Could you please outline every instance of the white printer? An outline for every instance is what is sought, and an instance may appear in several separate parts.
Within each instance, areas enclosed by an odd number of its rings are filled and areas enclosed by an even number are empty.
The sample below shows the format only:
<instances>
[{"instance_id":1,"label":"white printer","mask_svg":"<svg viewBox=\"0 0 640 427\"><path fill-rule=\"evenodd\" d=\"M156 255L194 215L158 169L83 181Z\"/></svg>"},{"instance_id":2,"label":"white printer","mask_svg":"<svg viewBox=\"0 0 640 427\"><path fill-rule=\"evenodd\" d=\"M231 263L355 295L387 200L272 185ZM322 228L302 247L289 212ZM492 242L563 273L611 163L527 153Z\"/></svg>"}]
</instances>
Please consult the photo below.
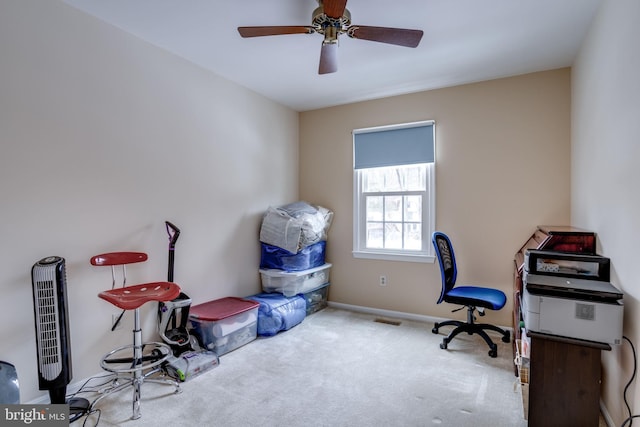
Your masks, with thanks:
<instances>
[{"instance_id":1,"label":"white printer","mask_svg":"<svg viewBox=\"0 0 640 427\"><path fill-rule=\"evenodd\" d=\"M598 255L588 255L536 250L528 250L525 256L522 301L522 312L526 329L535 332L615 345L621 344L622 340L623 310L622 293L609 282L609 259Z\"/></svg>"}]
</instances>

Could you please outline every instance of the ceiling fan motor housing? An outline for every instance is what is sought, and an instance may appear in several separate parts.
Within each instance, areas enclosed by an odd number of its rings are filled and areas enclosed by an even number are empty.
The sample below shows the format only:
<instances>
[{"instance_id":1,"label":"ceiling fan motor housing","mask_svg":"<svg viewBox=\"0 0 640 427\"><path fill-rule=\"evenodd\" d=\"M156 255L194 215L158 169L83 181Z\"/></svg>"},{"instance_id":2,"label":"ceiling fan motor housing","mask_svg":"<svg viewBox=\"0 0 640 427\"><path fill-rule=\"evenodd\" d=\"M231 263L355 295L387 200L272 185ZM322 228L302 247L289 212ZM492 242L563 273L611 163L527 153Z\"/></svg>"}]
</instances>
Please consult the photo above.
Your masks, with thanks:
<instances>
[{"instance_id":1,"label":"ceiling fan motor housing","mask_svg":"<svg viewBox=\"0 0 640 427\"><path fill-rule=\"evenodd\" d=\"M312 18L312 24L316 32L325 36L324 43L337 43L338 35L346 32L348 27L351 23L351 13L345 8L343 15L339 18L332 18L326 15L321 2L320 3L321 5L313 11Z\"/></svg>"}]
</instances>

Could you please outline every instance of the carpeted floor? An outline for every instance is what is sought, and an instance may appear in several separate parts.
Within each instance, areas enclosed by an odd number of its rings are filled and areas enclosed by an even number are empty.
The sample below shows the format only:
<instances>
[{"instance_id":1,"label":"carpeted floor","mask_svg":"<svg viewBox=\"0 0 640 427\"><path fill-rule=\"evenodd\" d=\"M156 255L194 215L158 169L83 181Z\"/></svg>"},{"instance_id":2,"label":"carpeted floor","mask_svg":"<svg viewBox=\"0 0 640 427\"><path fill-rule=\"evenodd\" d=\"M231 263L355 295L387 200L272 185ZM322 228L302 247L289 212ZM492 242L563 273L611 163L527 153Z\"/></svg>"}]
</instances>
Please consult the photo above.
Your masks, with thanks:
<instances>
[{"instance_id":1,"label":"carpeted floor","mask_svg":"<svg viewBox=\"0 0 640 427\"><path fill-rule=\"evenodd\" d=\"M459 335L445 351L438 348L443 335L431 334L432 324L403 320L397 325L375 321L378 317L329 307L308 317L296 327L270 338L260 338L221 357L219 366L182 384L182 394L173 394L173 388L145 382L142 391L142 418L131 421L131 388L103 399L98 405L100 412L78 420L74 425L105 426L271 426L428 426L435 425L458 426L527 426L523 416L521 397L512 366L511 344L501 343L499 335L491 333L498 346L498 358L489 358L487 344L478 336ZM442 334L447 333L451 328L443 328Z\"/></svg>"}]
</instances>

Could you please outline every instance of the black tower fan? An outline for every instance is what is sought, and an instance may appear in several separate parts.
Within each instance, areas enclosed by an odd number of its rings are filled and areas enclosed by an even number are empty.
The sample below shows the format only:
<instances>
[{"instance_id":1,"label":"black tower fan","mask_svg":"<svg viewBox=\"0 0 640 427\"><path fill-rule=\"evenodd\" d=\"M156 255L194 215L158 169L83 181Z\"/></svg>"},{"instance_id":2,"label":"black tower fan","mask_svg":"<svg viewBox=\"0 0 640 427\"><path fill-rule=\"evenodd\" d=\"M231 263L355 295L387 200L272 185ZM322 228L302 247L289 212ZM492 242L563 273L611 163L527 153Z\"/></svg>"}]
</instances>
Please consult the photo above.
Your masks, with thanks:
<instances>
[{"instance_id":1,"label":"black tower fan","mask_svg":"<svg viewBox=\"0 0 640 427\"><path fill-rule=\"evenodd\" d=\"M69 403L71 421L85 413L89 405L86 399L76 398L66 401L66 389L72 377L71 355L67 305L65 260L60 257L52 256L40 260L32 268L32 279L38 367L39 390L48 390L52 404L60 404Z\"/></svg>"}]
</instances>

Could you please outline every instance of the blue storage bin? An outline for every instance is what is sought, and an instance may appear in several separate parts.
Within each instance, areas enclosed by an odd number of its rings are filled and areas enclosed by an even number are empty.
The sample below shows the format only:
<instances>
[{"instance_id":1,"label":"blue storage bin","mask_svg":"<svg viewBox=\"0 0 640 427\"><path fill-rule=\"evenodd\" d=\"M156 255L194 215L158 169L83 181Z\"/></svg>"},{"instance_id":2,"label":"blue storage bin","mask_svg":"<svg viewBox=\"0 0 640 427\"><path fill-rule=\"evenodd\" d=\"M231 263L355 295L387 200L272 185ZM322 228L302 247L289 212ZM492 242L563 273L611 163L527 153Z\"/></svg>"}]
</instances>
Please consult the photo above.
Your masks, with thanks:
<instances>
[{"instance_id":1,"label":"blue storage bin","mask_svg":"<svg viewBox=\"0 0 640 427\"><path fill-rule=\"evenodd\" d=\"M303 321L306 315L307 306L306 301L302 296L298 295L291 297L287 297L281 294L275 293L262 293L245 298L245 299L254 301L260 304L258 309L257 332L258 336L272 336L277 334L278 332L288 330Z\"/></svg>"},{"instance_id":2,"label":"blue storage bin","mask_svg":"<svg viewBox=\"0 0 640 427\"><path fill-rule=\"evenodd\" d=\"M295 254L279 247L261 243L261 258L260 269L277 269L287 271L301 271L321 266L325 264L325 257L326 241L321 241L304 248Z\"/></svg>"}]
</instances>

